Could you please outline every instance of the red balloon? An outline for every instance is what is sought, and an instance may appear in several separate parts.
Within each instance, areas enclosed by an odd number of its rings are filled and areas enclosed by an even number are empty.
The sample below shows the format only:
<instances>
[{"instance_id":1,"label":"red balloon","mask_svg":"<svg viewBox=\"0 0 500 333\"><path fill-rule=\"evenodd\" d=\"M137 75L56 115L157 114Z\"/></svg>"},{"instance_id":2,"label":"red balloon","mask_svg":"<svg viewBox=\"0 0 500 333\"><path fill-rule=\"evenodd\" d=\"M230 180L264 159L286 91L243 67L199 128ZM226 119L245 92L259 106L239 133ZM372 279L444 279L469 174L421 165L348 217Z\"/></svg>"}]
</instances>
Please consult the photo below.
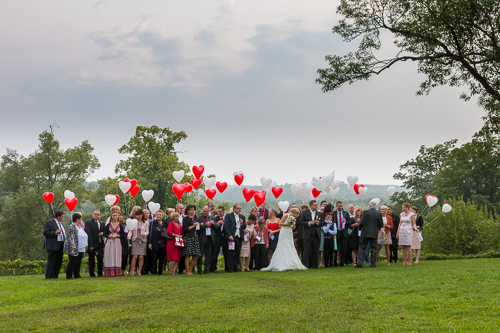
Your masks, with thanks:
<instances>
[{"instance_id":1,"label":"red balloon","mask_svg":"<svg viewBox=\"0 0 500 333\"><path fill-rule=\"evenodd\" d=\"M116 199L116 201L112 204L115 205L119 202L120 198L119 195L115 195Z\"/></svg>"},{"instance_id":2,"label":"red balloon","mask_svg":"<svg viewBox=\"0 0 500 333\"><path fill-rule=\"evenodd\" d=\"M130 179L131 187L129 191L131 193L132 193L132 189L134 189L137 184L137 180L136 179L132 179L131 181ZM135 197L135 195L132 196Z\"/></svg>"},{"instance_id":3,"label":"red balloon","mask_svg":"<svg viewBox=\"0 0 500 333\"><path fill-rule=\"evenodd\" d=\"M253 197L256 191L253 189L249 189L245 187L242 190L243 195L247 203L248 202L253 198Z\"/></svg>"},{"instance_id":4,"label":"red balloon","mask_svg":"<svg viewBox=\"0 0 500 333\"><path fill-rule=\"evenodd\" d=\"M184 185L184 188L185 192L189 193L190 192L193 190L193 186L190 184L186 182Z\"/></svg>"},{"instance_id":5,"label":"red balloon","mask_svg":"<svg viewBox=\"0 0 500 333\"><path fill-rule=\"evenodd\" d=\"M139 185L135 185L134 187L129 190L129 194L130 193L132 197L135 197L139 191L140 189Z\"/></svg>"},{"instance_id":6,"label":"red balloon","mask_svg":"<svg viewBox=\"0 0 500 333\"><path fill-rule=\"evenodd\" d=\"M276 199L283 193L283 188L272 187L272 192Z\"/></svg>"},{"instance_id":7,"label":"red balloon","mask_svg":"<svg viewBox=\"0 0 500 333\"><path fill-rule=\"evenodd\" d=\"M172 187L172 189L178 200L180 200L185 191L185 186L183 184L179 184L175 183Z\"/></svg>"},{"instance_id":8,"label":"red balloon","mask_svg":"<svg viewBox=\"0 0 500 333\"><path fill-rule=\"evenodd\" d=\"M203 174L204 170L204 166L202 165L198 166L193 166L193 168L192 169L193 173L197 179L200 179L202 174Z\"/></svg>"},{"instance_id":9,"label":"red balloon","mask_svg":"<svg viewBox=\"0 0 500 333\"><path fill-rule=\"evenodd\" d=\"M43 195L44 200L48 203L52 203L54 199L54 194L51 192L45 192Z\"/></svg>"},{"instance_id":10,"label":"red balloon","mask_svg":"<svg viewBox=\"0 0 500 333\"><path fill-rule=\"evenodd\" d=\"M316 198L321 194L321 191L320 191L315 188L313 188L312 191L313 197Z\"/></svg>"},{"instance_id":11,"label":"red balloon","mask_svg":"<svg viewBox=\"0 0 500 333\"><path fill-rule=\"evenodd\" d=\"M216 182L216 186L220 193L223 193L227 187L229 185L225 182Z\"/></svg>"},{"instance_id":12,"label":"red balloon","mask_svg":"<svg viewBox=\"0 0 500 333\"><path fill-rule=\"evenodd\" d=\"M70 212L72 212L76 206L78 202L77 198L66 198L64 201L65 204Z\"/></svg>"},{"instance_id":13,"label":"red balloon","mask_svg":"<svg viewBox=\"0 0 500 333\"><path fill-rule=\"evenodd\" d=\"M234 176L234 179L237 184L240 185L242 184L244 178L243 174L238 174Z\"/></svg>"},{"instance_id":14,"label":"red balloon","mask_svg":"<svg viewBox=\"0 0 500 333\"><path fill-rule=\"evenodd\" d=\"M357 195L359 195L359 189L360 187L364 187L364 185L360 184L355 184L353 187L354 190Z\"/></svg>"},{"instance_id":15,"label":"red balloon","mask_svg":"<svg viewBox=\"0 0 500 333\"><path fill-rule=\"evenodd\" d=\"M194 177L191 178L191 183L194 188L194 189L198 189L201 185L202 184L202 180L200 179L198 179Z\"/></svg>"},{"instance_id":16,"label":"red balloon","mask_svg":"<svg viewBox=\"0 0 500 333\"><path fill-rule=\"evenodd\" d=\"M207 189L209 190L205 190L205 192L206 196L210 199L213 199L214 195L215 197L216 191L215 189Z\"/></svg>"},{"instance_id":17,"label":"red balloon","mask_svg":"<svg viewBox=\"0 0 500 333\"><path fill-rule=\"evenodd\" d=\"M266 191L264 190L259 192L258 192L254 194L254 200L257 207L261 206L264 203L266 195Z\"/></svg>"}]
</instances>

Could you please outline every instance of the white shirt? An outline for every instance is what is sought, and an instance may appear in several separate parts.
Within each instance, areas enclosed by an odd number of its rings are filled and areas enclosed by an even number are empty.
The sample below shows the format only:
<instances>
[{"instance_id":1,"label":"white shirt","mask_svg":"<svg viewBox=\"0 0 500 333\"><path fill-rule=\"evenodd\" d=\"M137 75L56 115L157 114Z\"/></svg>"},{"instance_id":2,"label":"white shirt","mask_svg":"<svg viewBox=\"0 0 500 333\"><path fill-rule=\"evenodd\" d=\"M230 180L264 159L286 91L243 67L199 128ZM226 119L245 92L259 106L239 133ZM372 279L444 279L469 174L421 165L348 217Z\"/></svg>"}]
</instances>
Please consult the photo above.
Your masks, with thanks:
<instances>
[{"instance_id":1,"label":"white shirt","mask_svg":"<svg viewBox=\"0 0 500 333\"><path fill-rule=\"evenodd\" d=\"M239 225L237 224L241 222L240 221L239 214L234 213L235 217L236 225ZM240 230L237 226L236 230L236 232L235 236L240 237Z\"/></svg>"},{"instance_id":2,"label":"white shirt","mask_svg":"<svg viewBox=\"0 0 500 333\"><path fill-rule=\"evenodd\" d=\"M315 217L315 215L317 211L314 211L310 210L311 214L312 220L315 220L316 215Z\"/></svg>"},{"instance_id":3,"label":"white shirt","mask_svg":"<svg viewBox=\"0 0 500 333\"><path fill-rule=\"evenodd\" d=\"M81 253L85 252L86 248L88 244L88 236L87 234L82 227L77 227L78 233L78 252Z\"/></svg>"},{"instance_id":4,"label":"white shirt","mask_svg":"<svg viewBox=\"0 0 500 333\"><path fill-rule=\"evenodd\" d=\"M58 227L61 231L61 233L57 235L57 240L61 242L64 242L66 235L64 227L61 222L57 221L57 219L54 219Z\"/></svg>"}]
</instances>

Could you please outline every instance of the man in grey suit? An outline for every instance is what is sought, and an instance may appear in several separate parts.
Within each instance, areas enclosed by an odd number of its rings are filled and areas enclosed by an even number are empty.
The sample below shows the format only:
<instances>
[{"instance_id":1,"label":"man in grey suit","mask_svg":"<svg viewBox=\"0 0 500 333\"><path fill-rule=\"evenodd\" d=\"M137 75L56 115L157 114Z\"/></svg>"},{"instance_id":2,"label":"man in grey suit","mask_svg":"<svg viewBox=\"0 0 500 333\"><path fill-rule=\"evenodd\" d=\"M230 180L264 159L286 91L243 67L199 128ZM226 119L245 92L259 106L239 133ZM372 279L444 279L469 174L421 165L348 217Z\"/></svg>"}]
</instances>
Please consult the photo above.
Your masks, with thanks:
<instances>
[{"instance_id":1,"label":"man in grey suit","mask_svg":"<svg viewBox=\"0 0 500 333\"><path fill-rule=\"evenodd\" d=\"M376 267L377 249L377 243L378 235L379 231L383 226L382 214L376 210L376 202L372 200L369 204L369 209L364 211L363 211L359 225L359 230L361 230L361 234L359 243L358 258L358 265L355 267L359 268L364 266L364 260L365 252L368 242L370 243L370 249L371 253L370 266L372 267Z\"/></svg>"},{"instance_id":2,"label":"man in grey suit","mask_svg":"<svg viewBox=\"0 0 500 333\"><path fill-rule=\"evenodd\" d=\"M45 279L57 279L61 268L63 256L63 247L66 235L62 222L64 219L64 213L58 210L54 212L55 218L46 221L44 227L43 233L45 237L44 238L43 248L47 251L48 258L46 268Z\"/></svg>"}]
</instances>

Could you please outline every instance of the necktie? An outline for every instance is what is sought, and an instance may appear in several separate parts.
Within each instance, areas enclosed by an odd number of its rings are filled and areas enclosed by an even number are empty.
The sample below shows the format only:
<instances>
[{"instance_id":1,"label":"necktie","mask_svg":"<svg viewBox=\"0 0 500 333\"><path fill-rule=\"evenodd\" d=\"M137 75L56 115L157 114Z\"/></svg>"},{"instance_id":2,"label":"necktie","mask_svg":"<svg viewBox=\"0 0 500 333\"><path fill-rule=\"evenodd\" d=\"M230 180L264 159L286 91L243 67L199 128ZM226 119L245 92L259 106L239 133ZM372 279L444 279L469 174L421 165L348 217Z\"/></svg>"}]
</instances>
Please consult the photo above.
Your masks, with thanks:
<instances>
[{"instance_id":1,"label":"necktie","mask_svg":"<svg viewBox=\"0 0 500 333\"><path fill-rule=\"evenodd\" d=\"M98 235L100 232L100 222L99 220L95 220L96 223L98 227ZM98 237L99 241L100 244L101 242L101 237Z\"/></svg>"},{"instance_id":2,"label":"necktie","mask_svg":"<svg viewBox=\"0 0 500 333\"><path fill-rule=\"evenodd\" d=\"M58 223L58 227L61 231L61 238L63 242L65 241L65 237L64 230L61 223L60 222L56 222Z\"/></svg>"},{"instance_id":3,"label":"necktie","mask_svg":"<svg viewBox=\"0 0 500 333\"><path fill-rule=\"evenodd\" d=\"M341 215L341 211L338 211L338 217L339 225L340 229L343 229L343 220Z\"/></svg>"}]
</instances>

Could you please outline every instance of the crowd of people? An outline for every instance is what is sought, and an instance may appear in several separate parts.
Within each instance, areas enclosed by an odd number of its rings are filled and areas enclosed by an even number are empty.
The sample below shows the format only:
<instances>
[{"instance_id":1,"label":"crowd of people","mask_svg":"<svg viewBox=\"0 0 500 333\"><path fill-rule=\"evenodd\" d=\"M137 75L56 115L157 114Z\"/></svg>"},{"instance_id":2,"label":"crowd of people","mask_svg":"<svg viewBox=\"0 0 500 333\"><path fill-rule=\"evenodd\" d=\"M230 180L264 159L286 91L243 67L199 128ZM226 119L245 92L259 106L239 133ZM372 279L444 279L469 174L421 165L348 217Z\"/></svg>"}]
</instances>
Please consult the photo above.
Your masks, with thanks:
<instances>
[{"instance_id":1,"label":"crowd of people","mask_svg":"<svg viewBox=\"0 0 500 333\"><path fill-rule=\"evenodd\" d=\"M214 201L209 201L198 216L195 205L177 204L176 209L158 210L154 215L138 206L134 206L129 216L124 216L119 206L111 206L109 219L100 221L100 212L95 209L90 220L83 223L81 213L71 214L72 222L65 231L63 224L64 212L55 210L54 218L45 222L44 231L44 247L48 255L45 279L58 278L64 253L68 255L69 260L66 270L66 279L79 279L82 259L87 252L89 276L139 276L147 274L161 275L165 272L171 275L183 274L187 275L217 273L219 255L224 257L224 270L228 273L258 270L278 270L273 258L283 227L290 226L290 247L294 248L293 255L303 269L331 268L352 265L359 268L368 263L375 268L381 249L385 248L387 265L398 262L398 247L403 247L403 265L412 265L413 249L415 253L415 263L419 262L421 235L424 220L418 214L418 208L403 203L401 216L394 214L391 206L381 206L378 212L375 203L371 202L367 211L351 204L344 210L343 201L338 201L334 205L324 200L319 203L312 199L308 205L299 206L292 204L287 212L266 208L266 203L259 207L252 208L247 218L241 212L241 205L235 204L227 213L222 205L215 209ZM137 224L131 231L125 222L127 218L135 219Z\"/></svg>"}]
</instances>

